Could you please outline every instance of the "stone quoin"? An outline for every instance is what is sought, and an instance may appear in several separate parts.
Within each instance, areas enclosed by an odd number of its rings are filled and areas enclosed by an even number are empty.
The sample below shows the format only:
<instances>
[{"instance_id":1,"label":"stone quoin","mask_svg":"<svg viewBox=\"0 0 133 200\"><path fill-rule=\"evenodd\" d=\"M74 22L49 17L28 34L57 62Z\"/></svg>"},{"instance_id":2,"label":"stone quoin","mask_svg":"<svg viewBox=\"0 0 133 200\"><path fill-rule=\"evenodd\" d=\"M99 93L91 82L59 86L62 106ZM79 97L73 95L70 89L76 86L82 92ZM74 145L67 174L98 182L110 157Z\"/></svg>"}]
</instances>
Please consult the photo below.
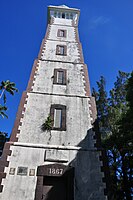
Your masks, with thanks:
<instances>
[{"instance_id":1,"label":"stone quoin","mask_svg":"<svg viewBox=\"0 0 133 200\"><path fill-rule=\"evenodd\" d=\"M104 182L104 173L102 172L103 164L101 160L101 150L96 147L97 137L93 129L93 125L96 119L96 110L95 101L91 94L87 67L84 62L81 43L80 42L78 32L78 25L80 10L63 5L59 6L48 6L48 22L46 34L43 40L38 57L34 63L27 88L22 97L12 132L10 141L5 144L4 150L0 162L0 199L3 200L103 200L107 199L105 192L106 186Z\"/></svg>"}]
</instances>

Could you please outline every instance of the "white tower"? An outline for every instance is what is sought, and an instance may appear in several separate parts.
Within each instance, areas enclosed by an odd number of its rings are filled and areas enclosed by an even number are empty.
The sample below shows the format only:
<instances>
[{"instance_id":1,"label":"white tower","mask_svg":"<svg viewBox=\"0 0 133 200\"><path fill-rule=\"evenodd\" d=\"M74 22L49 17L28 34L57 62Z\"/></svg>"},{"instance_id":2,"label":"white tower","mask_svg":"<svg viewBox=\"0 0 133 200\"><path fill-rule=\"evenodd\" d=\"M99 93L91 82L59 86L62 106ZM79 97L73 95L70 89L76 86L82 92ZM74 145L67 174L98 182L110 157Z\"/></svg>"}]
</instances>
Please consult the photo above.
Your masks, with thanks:
<instances>
[{"instance_id":1,"label":"white tower","mask_svg":"<svg viewBox=\"0 0 133 200\"><path fill-rule=\"evenodd\" d=\"M90 93L90 88L88 78L87 66L84 63L81 46L78 35L78 23L80 10L62 6L48 6L48 25L45 37L43 40L38 57L34 63L27 89L22 96L13 130L11 136L10 141L6 143L1 161L0 185L0 199L5 200L69 200L102 200L106 199L104 192L103 173L101 169L102 164L100 160L100 156L101 152L95 146L96 141L95 134L92 129L96 116L96 110L94 100Z\"/></svg>"}]
</instances>

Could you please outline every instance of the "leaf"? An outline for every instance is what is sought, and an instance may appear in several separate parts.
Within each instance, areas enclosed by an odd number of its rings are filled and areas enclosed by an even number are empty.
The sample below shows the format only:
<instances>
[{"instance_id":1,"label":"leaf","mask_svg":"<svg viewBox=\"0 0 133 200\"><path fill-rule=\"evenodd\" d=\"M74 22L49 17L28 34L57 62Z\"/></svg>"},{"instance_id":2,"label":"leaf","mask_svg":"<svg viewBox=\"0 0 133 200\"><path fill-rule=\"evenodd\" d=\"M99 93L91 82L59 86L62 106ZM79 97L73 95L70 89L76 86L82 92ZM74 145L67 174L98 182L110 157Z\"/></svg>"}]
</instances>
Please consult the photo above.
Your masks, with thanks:
<instances>
[{"instance_id":1,"label":"leaf","mask_svg":"<svg viewBox=\"0 0 133 200\"><path fill-rule=\"evenodd\" d=\"M47 131L45 130L50 131L52 128L52 120L50 116L48 116L44 123L43 123L41 127L42 131Z\"/></svg>"},{"instance_id":2,"label":"leaf","mask_svg":"<svg viewBox=\"0 0 133 200\"><path fill-rule=\"evenodd\" d=\"M4 117L8 118L8 117L5 113L5 112L7 109L7 107L0 105L0 115L3 119Z\"/></svg>"},{"instance_id":3,"label":"leaf","mask_svg":"<svg viewBox=\"0 0 133 200\"><path fill-rule=\"evenodd\" d=\"M1 84L0 89L4 89L12 95L14 95L14 92L18 92L18 90L15 86L15 83L14 82L10 82L9 80L5 81L2 81Z\"/></svg>"},{"instance_id":4,"label":"leaf","mask_svg":"<svg viewBox=\"0 0 133 200\"><path fill-rule=\"evenodd\" d=\"M4 102L5 105L6 102L6 98L7 100L5 93L3 98Z\"/></svg>"}]
</instances>

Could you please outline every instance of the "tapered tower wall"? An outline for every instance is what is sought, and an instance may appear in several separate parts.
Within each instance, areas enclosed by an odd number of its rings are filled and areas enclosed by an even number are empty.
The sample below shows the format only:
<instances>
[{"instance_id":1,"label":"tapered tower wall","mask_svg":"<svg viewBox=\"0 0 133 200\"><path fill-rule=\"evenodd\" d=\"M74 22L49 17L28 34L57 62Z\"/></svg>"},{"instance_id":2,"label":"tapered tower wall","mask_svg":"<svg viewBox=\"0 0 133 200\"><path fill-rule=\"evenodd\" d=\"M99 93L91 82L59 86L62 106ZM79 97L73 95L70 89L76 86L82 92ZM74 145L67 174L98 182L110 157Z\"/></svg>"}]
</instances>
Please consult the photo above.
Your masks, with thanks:
<instances>
[{"instance_id":1,"label":"tapered tower wall","mask_svg":"<svg viewBox=\"0 0 133 200\"><path fill-rule=\"evenodd\" d=\"M46 195L50 195L45 186L45 177L66 177L68 176L65 190L68 195L62 196L63 200L103 200L107 198L104 194L105 185L102 180L104 175L101 171L102 163L100 160L101 152L95 146L96 141L95 134L92 129L96 116L96 110L94 98L91 96L88 76L87 67L84 63L82 48L79 39L77 25L78 27L79 10L62 6L56 7L50 6L48 10L48 25L45 37L43 40L38 57L35 61L33 67L27 88L22 97L10 141L6 144L3 156L1 162L1 189L0 198L3 200L7 199L14 200L36 200L45 199ZM51 130L42 130L42 125L48 118L49 115L52 121ZM60 199L57 194L56 199ZM62 181L66 180L66 178L63 178ZM67 187L71 184L71 188ZM73 173L68 173L72 171L73 169Z\"/></svg>"}]
</instances>

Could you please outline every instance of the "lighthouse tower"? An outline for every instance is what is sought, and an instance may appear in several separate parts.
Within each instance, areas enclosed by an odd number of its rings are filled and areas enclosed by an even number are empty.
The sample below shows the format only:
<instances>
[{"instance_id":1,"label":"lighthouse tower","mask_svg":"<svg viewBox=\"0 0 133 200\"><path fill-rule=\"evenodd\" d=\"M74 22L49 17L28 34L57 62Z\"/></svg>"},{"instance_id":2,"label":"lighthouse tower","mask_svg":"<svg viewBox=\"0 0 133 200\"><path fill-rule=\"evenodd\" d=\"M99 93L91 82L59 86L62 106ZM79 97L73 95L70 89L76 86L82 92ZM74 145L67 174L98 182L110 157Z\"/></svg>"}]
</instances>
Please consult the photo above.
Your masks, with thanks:
<instances>
[{"instance_id":1,"label":"lighthouse tower","mask_svg":"<svg viewBox=\"0 0 133 200\"><path fill-rule=\"evenodd\" d=\"M43 40L38 57L34 63L27 88L22 97L11 136L10 141L6 143L0 163L0 199L3 200L106 200L104 192L105 188L105 183L103 183L103 172L101 172L102 163L100 160L101 152L96 147L96 137L93 128L93 124L96 118L96 110L94 98L91 95L87 67L84 62L81 45L78 34L78 25L80 10L72 8L63 5L61 6L48 6L48 24L46 34Z\"/></svg>"}]
</instances>

